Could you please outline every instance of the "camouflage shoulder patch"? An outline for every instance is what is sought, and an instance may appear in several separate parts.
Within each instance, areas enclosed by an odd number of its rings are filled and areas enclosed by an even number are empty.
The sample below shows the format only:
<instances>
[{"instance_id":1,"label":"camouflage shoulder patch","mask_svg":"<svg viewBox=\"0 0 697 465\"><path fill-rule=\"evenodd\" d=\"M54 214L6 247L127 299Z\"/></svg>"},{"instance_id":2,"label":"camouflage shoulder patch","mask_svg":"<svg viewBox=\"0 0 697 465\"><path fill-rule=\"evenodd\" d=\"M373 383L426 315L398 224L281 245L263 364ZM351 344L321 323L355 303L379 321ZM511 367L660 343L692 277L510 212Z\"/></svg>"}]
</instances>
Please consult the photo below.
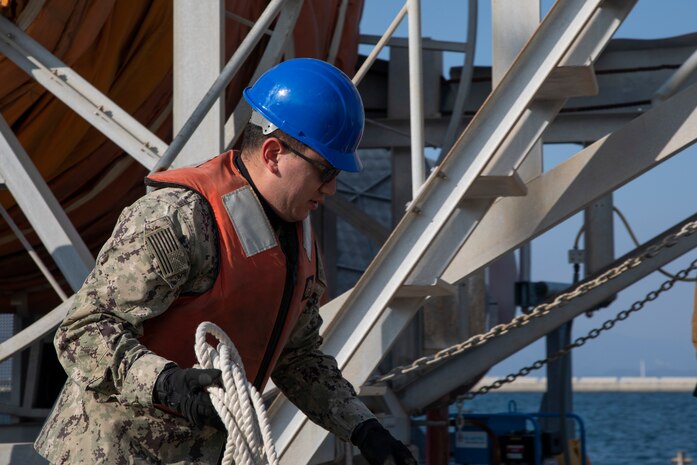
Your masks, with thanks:
<instances>
[{"instance_id":1,"label":"camouflage shoulder patch","mask_svg":"<svg viewBox=\"0 0 697 465\"><path fill-rule=\"evenodd\" d=\"M165 218L166 221L158 220L145 234L145 243L147 248L156 262L158 270L158 274L171 285L170 278L188 270L189 265L185 250L180 242L177 238L170 220Z\"/></svg>"}]
</instances>

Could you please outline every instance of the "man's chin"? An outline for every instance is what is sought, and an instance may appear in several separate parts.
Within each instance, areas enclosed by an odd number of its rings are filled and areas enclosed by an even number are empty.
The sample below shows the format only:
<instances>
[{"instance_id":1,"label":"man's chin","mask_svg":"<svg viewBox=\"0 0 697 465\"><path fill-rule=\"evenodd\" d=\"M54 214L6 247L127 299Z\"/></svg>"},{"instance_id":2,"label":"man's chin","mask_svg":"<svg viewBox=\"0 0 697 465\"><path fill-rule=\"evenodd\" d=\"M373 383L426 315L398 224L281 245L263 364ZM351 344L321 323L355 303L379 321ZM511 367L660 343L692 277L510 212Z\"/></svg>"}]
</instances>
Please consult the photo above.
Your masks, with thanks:
<instances>
[{"instance_id":1,"label":"man's chin","mask_svg":"<svg viewBox=\"0 0 697 465\"><path fill-rule=\"evenodd\" d=\"M293 222L301 222L303 221L310 216L310 210L308 210L303 213L300 213L296 215L293 215L293 217L286 221Z\"/></svg>"}]
</instances>

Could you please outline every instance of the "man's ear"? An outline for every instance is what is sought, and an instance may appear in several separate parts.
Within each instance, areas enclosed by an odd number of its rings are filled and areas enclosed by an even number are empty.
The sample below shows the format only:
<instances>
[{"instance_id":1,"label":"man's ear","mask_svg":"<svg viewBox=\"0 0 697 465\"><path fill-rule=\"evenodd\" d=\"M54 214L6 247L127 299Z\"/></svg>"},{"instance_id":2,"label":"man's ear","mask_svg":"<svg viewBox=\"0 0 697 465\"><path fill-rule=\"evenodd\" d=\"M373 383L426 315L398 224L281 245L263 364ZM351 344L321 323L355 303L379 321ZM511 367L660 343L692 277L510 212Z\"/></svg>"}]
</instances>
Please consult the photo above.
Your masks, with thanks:
<instances>
[{"instance_id":1,"label":"man's ear","mask_svg":"<svg viewBox=\"0 0 697 465\"><path fill-rule=\"evenodd\" d=\"M279 166L279 159L280 155L283 151L283 147L279 139L274 137L270 137L265 139L261 147L261 161L263 165L267 170L275 175L280 175Z\"/></svg>"}]
</instances>

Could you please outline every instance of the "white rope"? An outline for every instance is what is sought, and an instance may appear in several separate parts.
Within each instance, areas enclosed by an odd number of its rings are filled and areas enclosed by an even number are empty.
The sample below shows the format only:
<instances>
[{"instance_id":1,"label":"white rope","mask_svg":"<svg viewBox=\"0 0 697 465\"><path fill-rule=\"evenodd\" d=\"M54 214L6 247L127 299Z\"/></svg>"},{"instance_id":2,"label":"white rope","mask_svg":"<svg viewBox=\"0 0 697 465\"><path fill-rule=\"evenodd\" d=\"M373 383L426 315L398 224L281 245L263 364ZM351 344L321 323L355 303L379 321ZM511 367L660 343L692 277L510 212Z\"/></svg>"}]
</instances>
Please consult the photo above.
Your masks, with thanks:
<instances>
[{"instance_id":1,"label":"white rope","mask_svg":"<svg viewBox=\"0 0 697 465\"><path fill-rule=\"evenodd\" d=\"M222 465L277 465L278 461L265 408L261 396L253 385L247 381L241 359L232 341L220 327L210 322L203 322L198 327L196 333L195 351L200 367L207 369L214 368L222 371L223 387L212 386L208 388L211 400L228 432ZM216 349L206 342L207 333L213 335L219 342Z\"/></svg>"}]
</instances>

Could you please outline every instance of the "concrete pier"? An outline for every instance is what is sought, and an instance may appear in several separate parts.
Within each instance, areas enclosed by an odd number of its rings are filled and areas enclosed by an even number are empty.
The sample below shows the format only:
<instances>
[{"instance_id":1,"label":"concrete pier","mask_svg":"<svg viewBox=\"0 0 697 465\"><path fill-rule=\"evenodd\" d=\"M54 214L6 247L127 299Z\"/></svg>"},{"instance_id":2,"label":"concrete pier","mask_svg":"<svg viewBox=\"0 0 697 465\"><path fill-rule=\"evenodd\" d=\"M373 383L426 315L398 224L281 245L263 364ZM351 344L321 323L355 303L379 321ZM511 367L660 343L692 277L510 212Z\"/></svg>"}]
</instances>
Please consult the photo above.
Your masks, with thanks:
<instances>
[{"instance_id":1,"label":"concrete pier","mask_svg":"<svg viewBox=\"0 0 697 465\"><path fill-rule=\"evenodd\" d=\"M572 377L573 392L692 392L697 384L697 377ZM506 384L496 391L500 392L546 392L547 382L546 377L525 377L517 379L513 383ZM477 389L481 386L490 384L500 378L494 377L484 377L473 390Z\"/></svg>"}]
</instances>

